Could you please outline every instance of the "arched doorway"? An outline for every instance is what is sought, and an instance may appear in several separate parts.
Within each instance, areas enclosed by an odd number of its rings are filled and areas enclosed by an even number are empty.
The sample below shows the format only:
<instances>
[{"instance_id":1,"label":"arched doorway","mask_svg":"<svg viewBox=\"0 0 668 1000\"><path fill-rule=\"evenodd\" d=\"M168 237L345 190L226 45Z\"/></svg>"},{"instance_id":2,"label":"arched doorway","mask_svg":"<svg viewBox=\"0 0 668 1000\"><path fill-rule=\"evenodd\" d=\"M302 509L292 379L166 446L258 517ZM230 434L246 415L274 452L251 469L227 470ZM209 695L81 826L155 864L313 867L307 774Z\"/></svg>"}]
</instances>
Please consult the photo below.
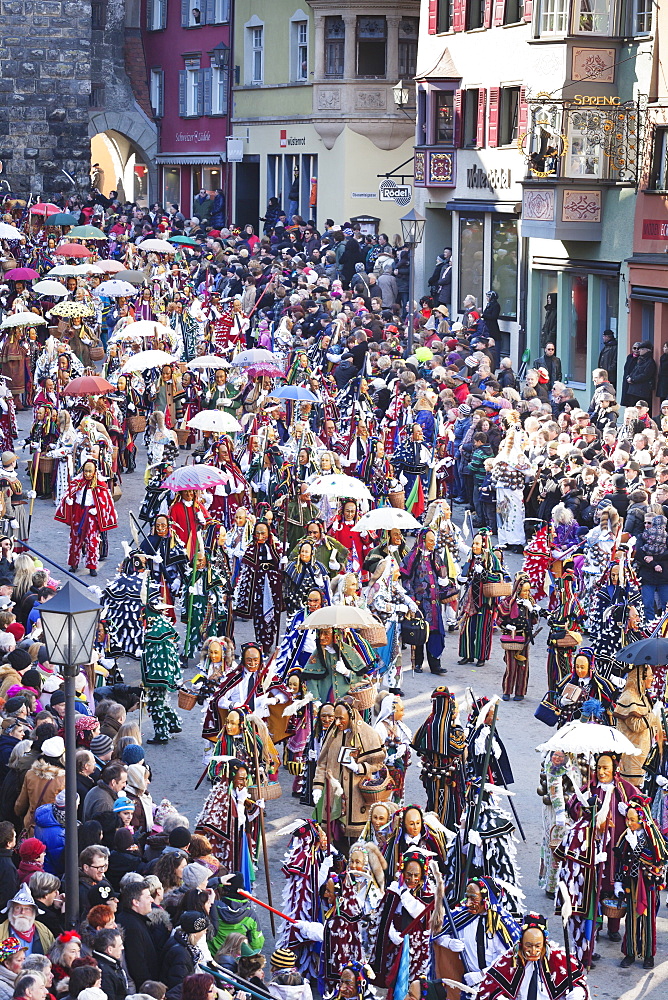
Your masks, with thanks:
<instances>
[{"instance_id":1,"label":"arched doorway","mask_svg":"<svg viewBox=\"0 0 668 1000\"><path fill-rule=\"evenodd\" d=\"M126 136L114 130L95 134L91 139L91 180L107 198L111 191L117 191L120 200L134 202L143 207L148 207L151 193L149 189L149 165L133 142Z\"/></svg>"}]
</instances>

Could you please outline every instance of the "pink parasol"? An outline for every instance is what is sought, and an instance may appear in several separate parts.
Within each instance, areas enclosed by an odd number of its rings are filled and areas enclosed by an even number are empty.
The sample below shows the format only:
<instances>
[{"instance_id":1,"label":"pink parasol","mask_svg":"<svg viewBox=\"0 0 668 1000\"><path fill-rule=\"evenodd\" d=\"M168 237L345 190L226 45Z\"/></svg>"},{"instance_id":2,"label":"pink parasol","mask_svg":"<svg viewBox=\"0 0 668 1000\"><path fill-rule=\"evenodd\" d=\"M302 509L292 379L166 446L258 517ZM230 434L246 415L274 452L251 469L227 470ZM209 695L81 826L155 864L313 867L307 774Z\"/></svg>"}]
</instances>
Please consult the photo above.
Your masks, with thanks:
<instances>
[{"instance_id":1,"label":"pink parasol","mask_svg":"<svg viewBox=\"0 0 668 1000\"><path fill-rule=\"evenodd\" d=\"M29 208L29 214L39 214L47 216L62 212L61 209L56 205L52 203L43 203L39 202Z\"/></svg>"},{"instance_id":2,"label":"pink parasol","mask_svg":"<svg viewBox=\"0 0 668 1000\"><path fill-rule=\"evenodd\" d=\"M65 257L87 257L92 256L92 252L86 247L80 244L74 243L64 243L55 248L54 255Z\"/></svg>"},{"instance_id":3,"label":"pink parasol","mask_svg":"<svg viewBox=\"0 0 668 1000\"><path fill-rule=\"evenodd\" d=\"M196 466L185 466L175 469L162 484L164 488L174 491L195 490L200 490L227 484L228 478L225 474L215 467L207 465L198 465Z\"/></svg>"},{"instance_id":4,"label":"pink parasol","mask_svg":"<svg viewBox=\"0 0 668 1000\"><path fill-rule=\"evenodd\" d=\"M285 377L285 372L280 368L278 366L267 363L261 363L248 367L246 370L248 375L253 378L262 376L267 377Z\"/></svg>"},{"instance_id":5,"label":"pink parasol","mask_svg":"<svg viewBox=\"0 0 668 1000\"><path fill-rule=\"evenodd\" d=\"M22 281L29 281L38 280L40 276L38 272L31 268L25 267L20 267L11 269L5 273L4 277L9 280Z\"/></svg>"}]
</instances>

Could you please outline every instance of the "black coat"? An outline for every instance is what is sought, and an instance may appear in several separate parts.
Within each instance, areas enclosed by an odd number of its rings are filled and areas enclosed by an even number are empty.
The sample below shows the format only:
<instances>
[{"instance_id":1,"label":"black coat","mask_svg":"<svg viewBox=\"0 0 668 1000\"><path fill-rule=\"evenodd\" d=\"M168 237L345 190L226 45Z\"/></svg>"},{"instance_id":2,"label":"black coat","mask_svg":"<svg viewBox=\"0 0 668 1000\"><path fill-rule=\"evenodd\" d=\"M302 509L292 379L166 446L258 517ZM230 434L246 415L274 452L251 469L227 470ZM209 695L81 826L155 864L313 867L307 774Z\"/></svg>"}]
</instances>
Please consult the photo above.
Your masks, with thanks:
<instances>
[{"instance_id":1,"label":"black coat","mask_svg":"<svg viewBox=\"0 0 668 1000\"><path fill-rule=\"evenodd\" d=\"M628 377L631 381L627 381L629 399L634 400L643 399L651 406L657 375L657 366L652 355L648 353L643 356L639 356Z\"/></svg>"},{"instance_id":2,"label":"black coat","mask_svg":"<svg viewBox=\"0 0 668 1000\"><path fill-rule=\"evenodd\" d=\"M617 376L617 368L618 346L616 339L613 339L605 344L599 355L598 363L598 367L607 371L608 375L608 380L614 386L616 386Z\"/></svg>"},{"instance_id":3,"label":"black coat","mask_svg":"<svg viewBox=\"0 0 668 1000\"><path fill-rule=\"evenodd\" d=\"M143 862L140 855L137 851L124 851L112 850L109 857L109 866L107 874L107 878L115 889L120 889L120 881L123 876L129 872L133 871L143 875L147 870L147 863Z\"/></svg>"},{"instance_id":4,"label":"black coat","mask_svg":"<svg viewBox=\"0 0 668 1000\"><path fill-rule=\"evenodd\" d=\"M350 237L346 242L345 249L340 259L342 278L347 285L355 273L355 264L363 262L363 251L360 243L354 237Z\"/></svg>"},{"instance_id":5,"label":"black coat","mask_svg":"<svg viewBox=\"0 0 668 1000\"><path fill-rule=\"evenodd\" d=\"M13 851L8 849L0 849L0 909L4 909L8 901L15 895L19 885L19 880L17 870L12 859L13 855Z\"/></svg>"},{"instance_id":6,"label":"black coat","mask_svg":"<svg viewBox=\"0 0 668 1000\"><path fill-rule=\"evenodd\" d=\"M482 318L490 336L494 338L497 343L500 335L500 331L498 321L501 311L500 305L497 299L490 299L487 303L482 313Z\"/></svg>"},{"instance_id":7,"label":"black coat","mask_svg":"<svg viewBox=\"0 0 668 1000\"><path fill-rule=\"evenodd\" d=\"M132 911L120 909L116 917L116 922L125 928L124 948L127 970L134 983L137 991L147 979L161 979L161 971L157 951L151 931L149 922L147 918Z\"/></svg>"},{"instance_id":8,"label":"black coat","mask_svg":"<svg viewBox=\"0 0 668 1000\"><path fill-rule=\"evenodd\" d=\"M195 970L195 964L192 956L187 946L184 942L184 934L176 928L172 933L162 954L160 980L170 989L183 982L186 977L193 974Z\"/></svg>"},{"instance_id":9,"label":"black coat","mask_svg":"<svg viewBox=\"0 0 668 1000\"><path fill-rule=\"evenodd\" d=\"M93 956L97 962L102 974L101 988L106 995L108 1000L124 1000L128 993L128 985L125 973L119 962L110 956L94 950ZM138 991L141 984L135 984Z\"/></svg>"},{"instance_id":10,"label":"black coat","mask_svg":"<svg viewBox=\"0 0 668 1000\"><path fill-rule=\"evenodd\" d=\"M664 399L668 398L668 353L662 353L659 363L659 369L656 393L659 399L663 401Z\"/></svg>"}]
</instances>

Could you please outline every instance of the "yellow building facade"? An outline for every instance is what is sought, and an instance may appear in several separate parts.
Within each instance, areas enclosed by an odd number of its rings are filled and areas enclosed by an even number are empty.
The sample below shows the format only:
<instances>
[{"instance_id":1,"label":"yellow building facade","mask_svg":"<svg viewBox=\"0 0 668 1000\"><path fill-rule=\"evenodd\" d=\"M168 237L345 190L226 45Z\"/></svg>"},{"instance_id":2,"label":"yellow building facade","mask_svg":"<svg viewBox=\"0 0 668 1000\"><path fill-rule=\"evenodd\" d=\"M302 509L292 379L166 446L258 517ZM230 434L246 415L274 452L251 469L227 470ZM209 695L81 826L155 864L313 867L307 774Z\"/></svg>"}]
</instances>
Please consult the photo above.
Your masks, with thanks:
<instances>
[{"instance_id":1,"label":"yellow building facade","mask_svg":"<svg viewBox=\"0 0 668 1000\"><path fill-rule=\"evenodd\" d=\"M413 0L364 5L364 15L354 3L336 5L315 0L309 4L286 0L236 0L235 15L233 135L242 141L243 159L235 165L234 216L240 224L262 217L271 197L290 215L298 214L322 228L325 220L359 219L368 231L401 232L400 218L406 211L412 195L412 150L414 139L414 107L398 106L394 96L398 82L404 78L411 100L417 55L419 4Z\"/></svg>"}]
</instances>

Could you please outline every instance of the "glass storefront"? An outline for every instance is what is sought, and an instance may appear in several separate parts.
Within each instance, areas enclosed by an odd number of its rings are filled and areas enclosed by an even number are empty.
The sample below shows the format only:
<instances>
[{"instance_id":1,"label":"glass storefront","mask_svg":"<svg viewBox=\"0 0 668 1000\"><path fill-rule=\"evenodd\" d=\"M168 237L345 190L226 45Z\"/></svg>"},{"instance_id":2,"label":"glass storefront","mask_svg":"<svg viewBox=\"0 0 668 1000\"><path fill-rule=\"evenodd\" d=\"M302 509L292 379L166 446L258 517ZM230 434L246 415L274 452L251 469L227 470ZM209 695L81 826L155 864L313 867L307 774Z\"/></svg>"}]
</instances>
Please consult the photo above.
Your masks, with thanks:
<instances>
[{"instance_id":1,"label":"glass storefront","mask_svg":"<svg viewBox=\"0 0 668 1000\"><path fill-rule=\"evenodd\" d=\"M588 379L587 372L587 342L588 308L588 290L589 280L587 275L572 275L571 280L571 317L570 328L567 332L566 342L568 349L567 358L562 358L570 381L586 384Z\"/></svg>"},{"instance_id":2,"label":"glass storefront","mask_svg":"<svg viewBox=\"0 0 668 1000\"><path fill-rule=\"evenodd\" d=\"M180 204L181 198L181 168L178 166L165 166L163 169L163 195L162 202L163 206L174 203Z\"/></svg>"},{"instance_id":3,"label":"glass storefront","mask_svg":"<svg viewBox=\"0 0 668 1000\"><path fill-rule=\"evenodd\" d=\"M502 317L517 320L518 241L517 221L513 219L493 219L491 226L491 289L497 292Z\"/></svg>"},{"instance_id":4,"label":"glass storefront","mask_svg":"<svg viewBox=\"0 0 668 1000\"><path fill-rule=\"evenodd\" d=\"M484 216L459 216L459 310L463 311L463 303L466 295L473 295L480 307L483 303L484 243Z\"/></svg>"}]
</instances>

